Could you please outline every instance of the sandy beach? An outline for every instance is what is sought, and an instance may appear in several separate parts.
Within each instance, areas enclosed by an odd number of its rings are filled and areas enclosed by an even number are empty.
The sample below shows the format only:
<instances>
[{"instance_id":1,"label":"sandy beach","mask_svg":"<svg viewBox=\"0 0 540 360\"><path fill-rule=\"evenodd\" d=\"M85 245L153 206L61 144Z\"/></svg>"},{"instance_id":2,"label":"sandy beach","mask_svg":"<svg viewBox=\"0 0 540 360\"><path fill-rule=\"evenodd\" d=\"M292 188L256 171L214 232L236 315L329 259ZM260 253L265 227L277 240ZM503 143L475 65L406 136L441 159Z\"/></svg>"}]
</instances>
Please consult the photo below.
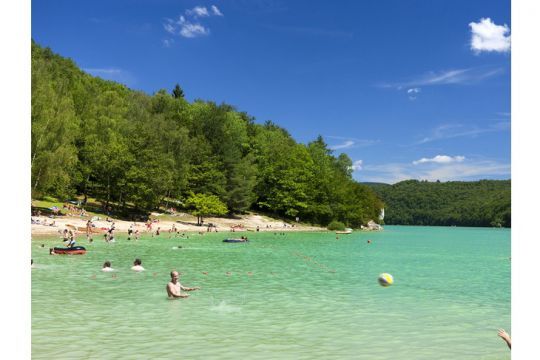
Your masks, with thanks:
<instances>
[{"instance_id":1,"label":"sandy beach","mask_svg":"<svg viewBox=\"0 0 540 360\"><path fill-rule=\"evenodd\" d=\"M161 232L167 232L174 224L177 230L181 232L194 232L207 231L206 225L210 223L215 226L210 231L227 232L231 232L234 226L234 232L253 231L265 231L327 231L325 228L294 223L285 223L279 220L269 218L265 216L251 214L247 215L241 215L234 219L209 217L204 219L204 226L198 226L191 218L187 219L182 216L178 216L178 220L174 221L170 220L158 220L161 214L153 213L152 215L155 219L152 225L152 231L156 231L159 227ZM86 224L88 219L74 216L60 216L53 219L45 216L33 216L32 219L39 220L39 224L33 223L31 226L31 232L32 236L45 236L56 235L60 231L66 229L76 229L78 234L85 234ZM116 231L122 233L128 231L130 225L135 224L134 229L138 229L142 233L148 232L144 222L136 222L113 219L107 222L104 217L98 220L93 221L94 226L93 229L95 234L103 233L114 223ZM48 225L54 221L54 226ZM47 225L43 225L45 220Z\"/></svg>"}]
</instances>

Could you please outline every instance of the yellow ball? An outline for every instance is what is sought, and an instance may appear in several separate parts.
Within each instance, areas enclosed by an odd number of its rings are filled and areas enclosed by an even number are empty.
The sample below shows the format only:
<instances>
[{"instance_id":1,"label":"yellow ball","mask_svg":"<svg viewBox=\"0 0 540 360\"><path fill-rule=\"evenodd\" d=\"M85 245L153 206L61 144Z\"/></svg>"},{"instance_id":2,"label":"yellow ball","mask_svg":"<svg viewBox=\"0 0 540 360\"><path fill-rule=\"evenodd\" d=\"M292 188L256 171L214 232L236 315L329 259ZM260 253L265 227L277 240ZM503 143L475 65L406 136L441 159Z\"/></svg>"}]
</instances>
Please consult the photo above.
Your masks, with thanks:
<instances>
[{"instance_id":1,"label":"yellow ball","mask_svg":"<svg viewBox=\"0 0 540 360\"><path fill-rule=\"evenodd\" d=\"M379 284L384 287L387 287L393 284L394 280L392 275L387 273L383 273L379 275L378 280Z\"/></svg>"}]
</instances>

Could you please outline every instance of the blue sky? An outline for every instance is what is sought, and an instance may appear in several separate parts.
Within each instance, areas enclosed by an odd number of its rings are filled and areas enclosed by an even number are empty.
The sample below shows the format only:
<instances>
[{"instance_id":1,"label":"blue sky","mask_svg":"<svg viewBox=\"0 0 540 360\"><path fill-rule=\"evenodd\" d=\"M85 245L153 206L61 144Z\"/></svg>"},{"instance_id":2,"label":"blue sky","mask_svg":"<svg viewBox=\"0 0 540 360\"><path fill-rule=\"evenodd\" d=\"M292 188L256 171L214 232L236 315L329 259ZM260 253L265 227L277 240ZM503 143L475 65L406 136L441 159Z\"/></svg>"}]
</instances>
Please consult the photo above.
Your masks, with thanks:
<instances>
[{"instance_id":1,"label":"blue sky","mask_svg":"<svg viewBox=\"0 0 540 360\"><path fill-rule=\"evenodd\" d=\"M297 141L306 143L321 135L337 154L344 152L355 162L354 178L359 181L395 182L410 179L444 180L510 179L510 1L412 0L360 1L285 1L263 0L199 1L140 0L98 1L41 1L32 1L32 37L38 43L74 60L80 67L97 76L121 82L132 88L152 94L162 88L170 90L179 82L189 100L200 99L231 104L255 117L260 124L269 119L287 129Z\"/></svg>"}]
</instances>

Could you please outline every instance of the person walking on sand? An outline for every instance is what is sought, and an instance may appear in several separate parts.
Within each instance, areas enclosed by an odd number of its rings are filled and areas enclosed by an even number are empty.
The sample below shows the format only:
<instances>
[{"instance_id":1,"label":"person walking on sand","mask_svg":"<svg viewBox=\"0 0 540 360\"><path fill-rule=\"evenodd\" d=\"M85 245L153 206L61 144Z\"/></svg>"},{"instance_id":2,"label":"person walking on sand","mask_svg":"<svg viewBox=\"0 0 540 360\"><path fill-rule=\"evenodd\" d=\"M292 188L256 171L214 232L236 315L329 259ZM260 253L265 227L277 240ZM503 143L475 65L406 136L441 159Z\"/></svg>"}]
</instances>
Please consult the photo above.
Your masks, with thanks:
<instances>
[{"instance_id":1,"label":"person walking on sand","mask_svg":"<svg viewBox=\"0 0 540 360\"><path fill-rule=\"evenodd\" d=\"M132 265L131 270L139 272L145 270L143 266L142 268L142 263L140 259L138 258L137 257L134 261L133 266Z\"/></svg>"},{"instance_id":2,"label":"person walking on sand","mask_svg":"<svg viewBox=\"0 0 540 360\"><path fill-rule=\"evenodd\" d=\"M191 288L182 286L179 280L179 273L176 271L171 271L170 275L172 280L167 284L166 289L169 298L185 298L189 297L189 294L184 294L180 291L192 291L200 289L200 287L195 287Z\"/></svg>"}]
</instances>

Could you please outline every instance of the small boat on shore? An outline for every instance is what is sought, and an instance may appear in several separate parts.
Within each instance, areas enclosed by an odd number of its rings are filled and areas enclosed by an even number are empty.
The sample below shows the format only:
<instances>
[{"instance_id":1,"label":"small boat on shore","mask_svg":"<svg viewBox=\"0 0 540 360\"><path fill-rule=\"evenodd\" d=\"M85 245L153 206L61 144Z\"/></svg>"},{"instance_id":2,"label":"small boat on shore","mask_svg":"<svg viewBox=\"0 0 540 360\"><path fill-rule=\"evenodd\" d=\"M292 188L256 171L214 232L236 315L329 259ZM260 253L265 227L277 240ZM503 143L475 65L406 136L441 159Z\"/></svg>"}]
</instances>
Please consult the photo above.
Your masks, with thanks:
<instances>
[{"instance_id":1,"label":"small boat on shore","mask_svg":"<svg viewBox=\"0 0 540 360\"><path fill-rule=\"evenodd\" d=\"M345 230L341 231L336 231L336 234L350 234L354 231L350 228L346 228Z\"/></svg>"},{"instance_id":2,"label":"small boat on shore","mask_svg":"<svg viewBox=\"0 0 540 360\"><path fill-rule=\"evenodd\" d=\"M51 251L55 253L54 254L76 255L81 255L86 253L86 251L85 247L81 246L74 246L76 247L66 248L54 247Z\"/></svg>"},{"instance_id":3,"label":"small boat on shore","mask_svg":"<svg viewBox=\"0 0 540 360\"><path fill-rule=\"evenodd\" d=\"M223 242L230 243L236 243L245 242L249 242L249 240L247 239L224 239Z\"/></svg>"}]
</instances>

